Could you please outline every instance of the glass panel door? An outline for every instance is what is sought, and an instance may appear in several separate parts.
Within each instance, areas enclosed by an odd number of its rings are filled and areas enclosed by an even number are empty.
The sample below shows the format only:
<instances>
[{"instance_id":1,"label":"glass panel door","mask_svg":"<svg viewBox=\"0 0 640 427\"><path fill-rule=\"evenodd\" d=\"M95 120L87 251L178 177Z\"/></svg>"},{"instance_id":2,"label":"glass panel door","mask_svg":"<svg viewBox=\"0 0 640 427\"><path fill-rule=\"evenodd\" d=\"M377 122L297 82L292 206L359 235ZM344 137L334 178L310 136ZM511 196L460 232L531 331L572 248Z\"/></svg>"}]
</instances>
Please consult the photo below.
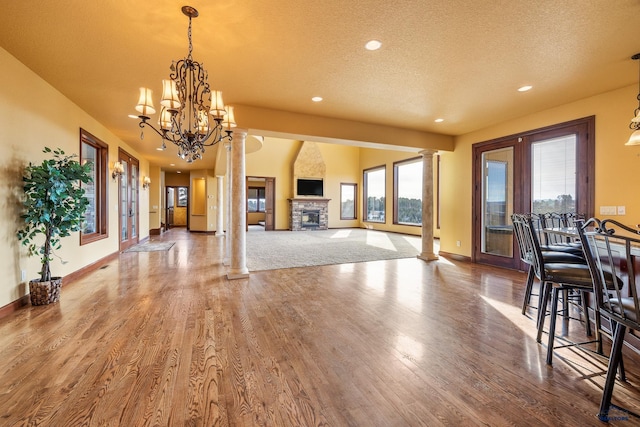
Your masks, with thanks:
<instances>
[{"instance_id":1,"label":"glass panel door","mask_svg":"<svg viewBox=\"0 0 640 427\"><path fill-rule=\"evenodd\" d=\"M129 239L129 226L128 222L129 210L128 208L129 204L129 196L128 192L129 180L129 169L127 161L121 160L120 161L123 167L124 172L120 179L120 189L119 193L120 203L120 239L122 243Z\"/></svg>"},{"instance_id":2,"label":"glass panel door","mask_svg":"<svg viewBox=\"0 0 640 427\"><path fill-rule=\"evenodd\" d=\"M123 251L138 243L138 237L139 211L138 207L139 175L139 161L122 150L119 150L119 160L123 167L124 172L119 179L119 219L120 241L120 251Z\"/></svg>"},{"instance_id":3,"label":"glass panel door","mask_svg":"<svg viewBox=\"0 0 640 427\"><path fill-rule=\"evenodd\" d=\"M489 151L482 154L482 212L481 225L482 229L481 248L482 253L491 255L511 258L513 254L513 235L511 221L511 216L513 212L513 167L514 153L513 146L501 149Z\"/></svg>"},{"instance_id":4,"label":"glass panel door","mask_svg":"<svg viewBox=\"0 0 640 427\"><path fill-rule=\"evenodd\" d=\"M136 238L138 237L137 222L138 214L137 210L138 206L138 185L137 185L139 181L138 176L138 165L134 163L131 166L130 189L131 198L130 203L129 214L131 237Z\"/></svg>"}]
</instances>

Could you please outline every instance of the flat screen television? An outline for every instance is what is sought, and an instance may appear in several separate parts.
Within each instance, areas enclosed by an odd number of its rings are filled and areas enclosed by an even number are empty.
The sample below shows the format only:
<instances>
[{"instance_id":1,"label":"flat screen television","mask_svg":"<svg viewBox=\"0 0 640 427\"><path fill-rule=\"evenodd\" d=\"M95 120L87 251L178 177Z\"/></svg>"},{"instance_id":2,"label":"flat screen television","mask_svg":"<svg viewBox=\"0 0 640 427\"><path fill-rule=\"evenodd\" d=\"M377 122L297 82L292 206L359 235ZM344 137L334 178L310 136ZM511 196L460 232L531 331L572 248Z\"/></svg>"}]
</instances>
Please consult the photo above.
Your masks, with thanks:
<instances>
[{"instance_id":1,"label":"flat screen television","mask_svg":"<svg viewBox=\"0 0 640 427\"><path fill-rule=\"evenodd\" d=\"M323 179L297 179L297 195L302 196L316 196L323 197Z\"/></svg>"}]
</instances>

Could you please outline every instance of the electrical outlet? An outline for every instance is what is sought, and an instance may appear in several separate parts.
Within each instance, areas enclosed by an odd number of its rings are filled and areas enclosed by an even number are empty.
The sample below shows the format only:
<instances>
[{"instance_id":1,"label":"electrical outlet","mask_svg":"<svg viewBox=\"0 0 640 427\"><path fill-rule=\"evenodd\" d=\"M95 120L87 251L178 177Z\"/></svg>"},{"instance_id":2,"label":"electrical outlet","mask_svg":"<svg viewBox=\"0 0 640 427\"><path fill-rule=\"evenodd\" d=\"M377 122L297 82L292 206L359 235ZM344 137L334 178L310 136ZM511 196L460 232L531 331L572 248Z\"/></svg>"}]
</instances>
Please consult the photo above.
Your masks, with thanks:
<instances>
[{"instance_id":1,"label":"electrical outlet","mask_svg":"<svg viewBox=\"0 0 640 427\"><path fill-rule=\"evenodd\" d=\"M617 215L626 215L626 207L624 206L617 206Z\"/></svg>"},{"instance_id":2,"label":"electrical outlet","mask_svg":"<svg viewBox=\"0 0 640 427\"><path fill-rule=\"evenodd\" d=\"M456 245L457 247L461 247L461 241L457 240L459 241L456 241Z\"/></svg>"},{"instance_id":3,"label":"electrical outlet","mask_svg":"<svg viewBox=\"0 0 640 427\"><path fill-rule=\"evenodd\" d=\"M23 281L23 282L27 280L27 274L26 270L21 270L21 281Z\"/></svg>"}]
</instances>

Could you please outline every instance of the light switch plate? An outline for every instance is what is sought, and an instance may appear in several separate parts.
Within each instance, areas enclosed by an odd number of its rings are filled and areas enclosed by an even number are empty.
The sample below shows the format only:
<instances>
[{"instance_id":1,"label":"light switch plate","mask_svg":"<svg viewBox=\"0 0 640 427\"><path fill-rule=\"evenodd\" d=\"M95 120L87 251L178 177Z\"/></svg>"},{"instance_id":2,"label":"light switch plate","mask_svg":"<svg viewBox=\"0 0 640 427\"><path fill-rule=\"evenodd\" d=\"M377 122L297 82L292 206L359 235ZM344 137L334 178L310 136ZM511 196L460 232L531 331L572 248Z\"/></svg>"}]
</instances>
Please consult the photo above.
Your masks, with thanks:
<instances>
[{"instance_id":1,"label":"light switch plate","mask_svg":"<svg viewBox=\"0 0 640 427\"><path fill-rule=\"evenodd\" d=\"M626 215L626 207L624 206L617 206L617 215Z\"/></svg>"}]
</instances>

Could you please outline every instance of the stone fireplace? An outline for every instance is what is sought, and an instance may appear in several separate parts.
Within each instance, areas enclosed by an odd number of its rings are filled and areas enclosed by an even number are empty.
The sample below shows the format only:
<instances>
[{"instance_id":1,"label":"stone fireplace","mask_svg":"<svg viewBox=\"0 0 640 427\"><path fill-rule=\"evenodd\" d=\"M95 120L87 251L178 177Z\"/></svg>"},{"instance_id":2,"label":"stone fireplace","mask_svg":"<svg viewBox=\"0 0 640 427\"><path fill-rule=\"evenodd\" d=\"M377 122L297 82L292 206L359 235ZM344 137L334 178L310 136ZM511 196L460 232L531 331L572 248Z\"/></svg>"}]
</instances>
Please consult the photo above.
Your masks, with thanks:
<instances>
[{"instance_id":1,"label":"stone fireplace","mask_svg":"<svg viewBox=\"0 0 640 427\"><path fill-rule=\"evenodd\" d=\"M307 198L296 198L289 199L290 217L290 229L293 231L320 230L326 230L328 227L328 205L329 199Z\"/></svg>"},{"instance_id":2,"label":"stone fireplace","mask_svg":"<svg viewBox=\"0 0 640 427\"><path fill-rule=\"evenodd\" d=\"M318 230L328 230L328 208L330 199L323 198L326 191L325 185L326 167L319 149L315 142L303 141L293 165L293 198L289 199L290 227L291 231ZM306 183L306 186L299 185L299 180ZM308 184L315 183L311 191ZM307 192L302 194L302 189Z\"/></svg>"}]
</instances>

